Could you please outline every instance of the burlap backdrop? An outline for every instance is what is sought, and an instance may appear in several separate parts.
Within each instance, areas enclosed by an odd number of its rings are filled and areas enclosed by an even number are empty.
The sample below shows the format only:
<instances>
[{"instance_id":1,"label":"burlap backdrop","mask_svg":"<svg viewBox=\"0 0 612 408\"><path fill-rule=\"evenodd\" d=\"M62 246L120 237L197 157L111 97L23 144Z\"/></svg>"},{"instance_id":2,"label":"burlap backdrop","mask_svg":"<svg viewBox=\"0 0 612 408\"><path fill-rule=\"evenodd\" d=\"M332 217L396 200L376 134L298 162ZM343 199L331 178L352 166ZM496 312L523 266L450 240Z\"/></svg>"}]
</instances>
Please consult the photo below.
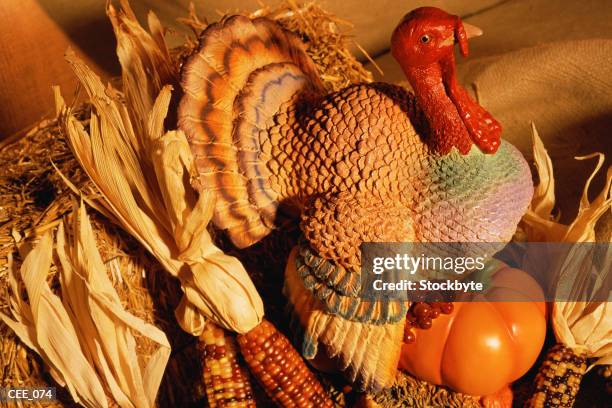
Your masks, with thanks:
<instances>
[{"instance_id":1,"label":"burlap backdrop","mask_svg":"<svg viewBox=\"0 0 612 408\"><path fill-rule=\"evenodd\" d=\"M108 77L117 73L118 65L114 56L114 40L110 26L104 14L104 0L83 0L76 2L65 0L6 0L0 2L0 81L0 139L25 129L53 111L51 84L60 84L64 90L73 89L76 82L63 59L63 53L70 44L99 72ZM424 5L438 6L465 17L467 21L481 26L485 31L485 36L472 42L472 57L483 57L555 41L598 38L612 38L612 3L607 0L431 0L318 0L322 5L338 16L353 23L355 38L371 55L377 56L385 52L391 32L402 15L412 8ZM148 9L154 10L164 23L175 29L181 26L174 20L187 14L189 0L131 0L142 22ZM258 0L195 0L197 10L210 19L217 19L220 11L243 9L253 10L260 7ZM600 69L612 69L608 56L607 63L590 57L573 66L567 65L577 77L575 81L580 87L581 76L600 65ZM394 65L383 61L386 81L393 81L399 77ZM533 82L502 81L500 85L545 88ZM551 98L531 99L530 105L541 103L547 105L555 94L555 84L550 83ZM525 59L530 55L525 54L521 63L537 69L542 61ZM509 99L502 109L515 110ZM481 90L497 94L498 87ZM583 122L593 116L588 114L579 120ZM274 4L277 0L268 0L263 3ZM575 51L569 46L567 56ZM533 118L528 114L523 123ZM499 116L504 123L505 113ZM175 41L180 41L180 36L176 36Z\"/></svg>"}]
</instances>

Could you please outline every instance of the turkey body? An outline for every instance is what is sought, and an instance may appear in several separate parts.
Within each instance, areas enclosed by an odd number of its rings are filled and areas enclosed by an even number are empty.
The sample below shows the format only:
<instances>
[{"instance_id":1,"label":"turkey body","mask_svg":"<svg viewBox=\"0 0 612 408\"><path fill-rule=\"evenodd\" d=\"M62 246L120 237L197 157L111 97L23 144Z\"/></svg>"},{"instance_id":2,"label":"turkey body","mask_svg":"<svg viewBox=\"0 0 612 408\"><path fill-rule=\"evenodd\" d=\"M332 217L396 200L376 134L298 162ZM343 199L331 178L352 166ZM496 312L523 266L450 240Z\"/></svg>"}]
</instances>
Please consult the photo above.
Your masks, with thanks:
<instances>
[{"instance_id":1,"label":"turkey body","mask_svg":"<svg viewBox=\"0 0 612 408\"><path fill-rule=\"evenodd\" d=\"M394 241L467 242L508 242L524 210L520 204L530 201L532 190L530 171L522 155L510 143L503 143L499 153L492 155L483 153L474 146L466 156L456 151L443 155L435 153L426 143L427 127L411 93L401 87L383 83L353 85L318 100L308 99L292 104L275 116L273 125L260 134L261 156L268 170L271 189L276 192L278 201L289 200L302 208L314 198L345 195L370 197L373 202L383 202L387 206L404 208L408 219L394 221L410 225ZM362 241L376 241L381 238L392 238L388 233L383 236L364 236Z\"/></svg>"},{"instance_id":2,"label":"turkey body","mask_svg":"<svg viewBox=\"0 0 612 408\"><path fill-rule=\"evenodd\" d=\"M189 138L199 175L200 187L215 191L217 196L213 220L217 227L226 230L236 246L246 247L262 239L288 216L300 217L302 230L314 254L341 272L317 275L316 279L323 292L313 291L342 316L349 317L334 305L329 289L341 296L355 296L360 282L360 245L364 242L508 242L532 196L532 183L529 169L522 155L509 143L503 142L496 154L485 154L474 145L463 154L453 147L448 153L439 153L429 142L430 130L413 94L401 87L384 83L356 84L331 94L325 93L313 63L306 54L299 39L270 20L233 16L209 27L202 33L199 48L184 65L182 76L183 96L179 109L179 125ZM385 321L399 320L404 307L391 314Z\"/></svg>"},{"instance_id":3,"label":"turkey body","mask_svg":"<svg viewBox=\"0 0 612 408\"><path fill-rule=\"evenodd\" d=\"M494 155L482 152L474 145L460 151L454 147L441 154L429 138L433 134L413 94L400 87L385 83L357 84L326 95L316 70L298 38L268 19L234 16L209 26L201 35L199 47L184 64L181 77L183 93L178 112L179 124L190 142L198 173L197 188L214 191L216 198L213 221L217 227L226 231L235 245L243 248L261 240L288 217L299 218L304 241L288 262L285 290L304 327L303 355L314 359L319 341L364 388L381 388L392 383L396 371L408 301L369 302L358 297L361 283L360 246L363 242L498 242L500 246L509 241L534 192L528 166L521 154L510 144L502 141Z\"/></svg>"}]
</instances>

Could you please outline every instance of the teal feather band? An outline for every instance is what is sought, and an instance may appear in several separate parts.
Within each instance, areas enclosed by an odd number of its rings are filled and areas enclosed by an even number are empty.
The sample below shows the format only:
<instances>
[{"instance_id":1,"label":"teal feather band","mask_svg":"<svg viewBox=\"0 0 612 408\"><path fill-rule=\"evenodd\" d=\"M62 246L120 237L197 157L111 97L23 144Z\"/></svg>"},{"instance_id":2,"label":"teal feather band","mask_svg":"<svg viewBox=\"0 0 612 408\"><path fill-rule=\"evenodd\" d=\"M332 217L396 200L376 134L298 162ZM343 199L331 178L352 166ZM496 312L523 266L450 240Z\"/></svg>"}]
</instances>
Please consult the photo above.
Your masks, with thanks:
<instances>
[{"instance_id":1,"label":"teal feather band","mask_svg":"<svg viewBox=\"0 0 612 408\"><path fill-rule=\"evenodd\" d=\"M359 297L361 280L359 271L350 271L341 266L321 257L312 251L307 241L302 238L298 245L298 253L295 259L297 272L303 283L305 288L324 304L327 312L352 321L379 325L399 322L405 317L410 302L406 301L394 300L368 301Z\"/></svg>"}]
</instances>

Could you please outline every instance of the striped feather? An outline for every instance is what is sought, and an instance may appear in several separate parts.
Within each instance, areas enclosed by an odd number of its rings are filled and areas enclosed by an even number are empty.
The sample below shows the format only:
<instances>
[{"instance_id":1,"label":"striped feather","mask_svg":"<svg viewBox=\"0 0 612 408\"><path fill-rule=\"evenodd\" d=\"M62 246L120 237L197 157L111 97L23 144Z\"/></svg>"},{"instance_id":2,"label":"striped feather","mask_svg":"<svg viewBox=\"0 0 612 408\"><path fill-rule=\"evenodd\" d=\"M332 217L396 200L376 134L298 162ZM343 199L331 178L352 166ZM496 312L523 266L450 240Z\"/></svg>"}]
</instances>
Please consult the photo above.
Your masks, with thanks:
<instances>
[{"instance_id":1,"label":"striped feather","mask_svg":"<svg viewBox=\"0 0 612 408\"><path fill-rule=\"evenodd\" d=\"M240 247L246 247L260 240L274 228L279 201L283 198L271 188L265 155L260 145L268 139L267 130L280 110L305 93L320 93L323 88L313 63L307 55L298 37L265 18L251 19L244 16L232 16L209 26L201 35L198 49L188 58L183 67L181 84L184 92L179 108L179 126L187 136L194 154L196 166L200 176L199 184L202 189L207 188L216 192L216 206L213 221L217 227L227 230L233 242Z\"/></svg>"},{"instance_id":2,"label":"striped feather","mask_svg":"<svg viewBox=\"0 0 612 408\"><path fill-rule=\"evenodd\" d=\"M299 254L296 247L291 253L285 273L285 283L284 292L289 301L289 309L292 314L292 326L297 328L296 332L302 336L302 354L316 365L318 354L322 353L338 364L338 368L345 372L349 379L358 389L374 391L390 386L395 377L399 360L405 319L398 322L377 325L348 320L328 312L326 306L304 287L303 282L295 268L295 261Z\"/></svg>"},{"instance_id":3,"label":"striped feather","mask_svg":"<svg viewBox=\"0 0 612 408\"><path fill-rule=\"evenodd\" d=\"M361 286L360 271L351 271L342 266L321 257L314 253L306 240L302 239L298 246L297 254L294 261L298 277L302 280L303 286L325 305L326 311L352 321L363 323L369 323L378 325L398 322L404 319L409 305L409 301L390 300L370 301L360 298Z\"/></svg>"}]
</instances>

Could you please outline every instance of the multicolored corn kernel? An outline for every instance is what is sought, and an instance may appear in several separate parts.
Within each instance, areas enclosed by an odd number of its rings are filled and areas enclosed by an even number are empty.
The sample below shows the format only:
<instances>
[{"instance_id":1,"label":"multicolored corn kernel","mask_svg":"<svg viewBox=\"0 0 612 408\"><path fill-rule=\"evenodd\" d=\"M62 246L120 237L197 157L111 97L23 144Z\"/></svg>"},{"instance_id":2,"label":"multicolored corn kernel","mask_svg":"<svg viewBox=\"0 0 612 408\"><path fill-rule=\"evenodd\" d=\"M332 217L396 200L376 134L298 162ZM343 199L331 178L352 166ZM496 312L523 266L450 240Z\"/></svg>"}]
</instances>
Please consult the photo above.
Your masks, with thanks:
<instances>
[{"instance_id":1,"label":"multicolored corn kernel","mask_svg":"<svg viewBox=\"0 0 612 408\"><path fill-rule=\"evenodd\" d=\"M282 407L309 408L333 408L333 402L327 395L319 381L309 369L286 337L281 333L269 322L265 320L246 334L238 336L237 340L244 358L251 370L252 375L257 378L270 398Z\"/></svg>"},{"instance_id":2,"label":"multicolored corn kernel","mask_svg":"<svg viewBox=\"0 0 612 408\"><path fill-rule=\"evenodd\" d=\"M251 408L256 406L247 369L239 363L238 348L233 337L226 331L213 324L208 323L200 337L199 349L204 353L203 376L208 403L211 408Z\"/></svg>"},{"instance_id":3,"label":"multicolored corn kernel","mask_svg":"<svg viewBox=\"0 0 612 408\"><path fill-rule=\"evenodd\" d=\"M548 352L543 362L535 379L535 388L531 397L527 402L525 406L531 408L573 407L579 389L581 381L587 367L585 355L578 355L574 350L561 344L555 344Z\"/></svg>"}]
</instances>

